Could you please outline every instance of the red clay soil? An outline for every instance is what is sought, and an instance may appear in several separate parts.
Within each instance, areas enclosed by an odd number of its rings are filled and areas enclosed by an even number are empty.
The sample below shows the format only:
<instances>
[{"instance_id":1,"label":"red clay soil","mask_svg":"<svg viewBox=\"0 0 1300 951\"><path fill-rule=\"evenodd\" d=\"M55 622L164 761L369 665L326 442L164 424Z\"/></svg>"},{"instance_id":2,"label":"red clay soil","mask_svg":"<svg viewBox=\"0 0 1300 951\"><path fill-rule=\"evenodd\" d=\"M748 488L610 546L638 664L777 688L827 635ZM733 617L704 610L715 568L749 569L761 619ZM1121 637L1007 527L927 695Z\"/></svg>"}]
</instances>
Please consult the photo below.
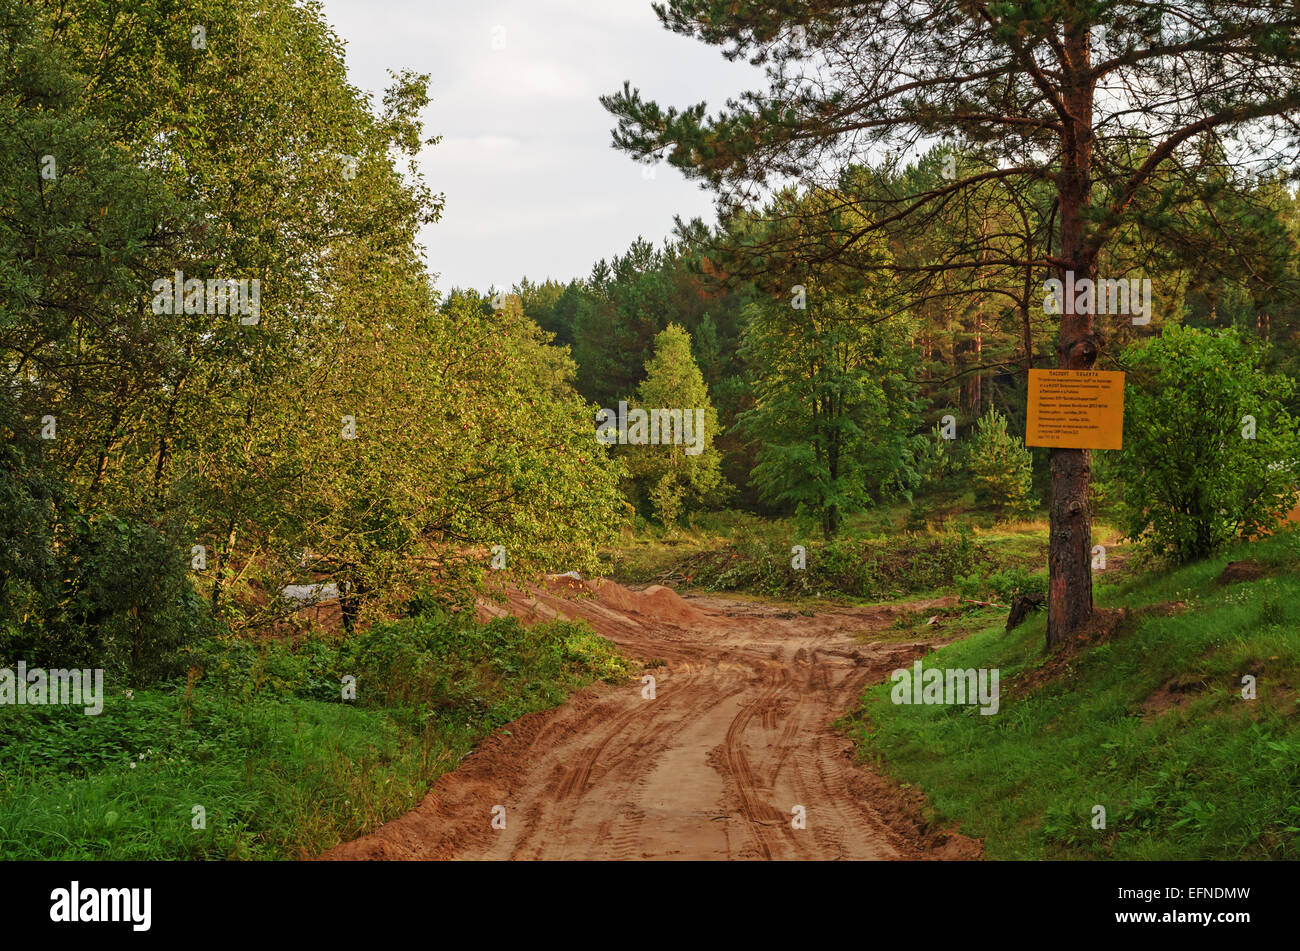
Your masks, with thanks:
<instances>
[{"instance_id":1,"label":"red clay soil","mask_svg":"<svg viewBox=\"0 0 1300 951\"><path fill-rule=\"evenodd\" d=\"M748 602L709 597L684 599L667 587L633 591L611 582L591 583L559 578L533 594L511 589L507 603L481 604L483 617L509 612L526 621L559 615L584 619L630 657L657 664L644 672L655 678L655 699L644 698L642 682L588 687L557 708L523 717L490 736L456 769L442 776L417 809L321 856L328 859L864 859L981 858L979 842L923 822L920 798L854 762L851 743L830 725L856 704L864 687L929 650L938 642L884 643L868 639L903 612L951 606L951 598L912 604L826 610L809 617ZM800 806L806 827L793 827Z\"/></svg>"}]
</instances>

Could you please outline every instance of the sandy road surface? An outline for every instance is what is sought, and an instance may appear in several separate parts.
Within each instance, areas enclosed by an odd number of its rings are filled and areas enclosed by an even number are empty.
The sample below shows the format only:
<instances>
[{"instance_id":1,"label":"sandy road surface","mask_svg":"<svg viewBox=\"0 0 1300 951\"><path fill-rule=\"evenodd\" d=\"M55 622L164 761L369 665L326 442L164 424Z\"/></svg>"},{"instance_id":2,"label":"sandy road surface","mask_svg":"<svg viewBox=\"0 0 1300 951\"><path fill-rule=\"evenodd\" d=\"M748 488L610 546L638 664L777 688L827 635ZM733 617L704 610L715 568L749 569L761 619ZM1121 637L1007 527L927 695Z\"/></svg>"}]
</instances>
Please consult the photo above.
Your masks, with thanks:
<instances>
[{"instance_id":1,"label":"sandy road surface","mask_svg":"<svg viewBox=\"0 0 1300 951\"><path fill-rule=\"evenodd\" d=\"M831 729L832 722L856 703L863 687L928 650L929 644L865 643L859 637L885 628L904 607L841 608L811 617L720 597L684 600L666 587L632 591L608 582L596 585L591 597L573 598L554 582L550 591L531 596L514 592L506 609L523 618L561 614L585 619L633 659L664 662L646 672L655 677L655 699L645 699L643 683L589 688L556 709L524 717L493 735L453 771L442 777L418 808L363 838L339 845L323 859L875 859L924 857L936 844L921 842L914 823L898 820L899 805L881 790L888 785L853 763L850 743ZM940 836L948 857L971 857L979 846L959 837ZM493 806L505 806L505 829L492 828ZM792 828L795 806L805 809L806 829ZM938 607L951 601L911 604Z\"/></svg>"}]
</instances>

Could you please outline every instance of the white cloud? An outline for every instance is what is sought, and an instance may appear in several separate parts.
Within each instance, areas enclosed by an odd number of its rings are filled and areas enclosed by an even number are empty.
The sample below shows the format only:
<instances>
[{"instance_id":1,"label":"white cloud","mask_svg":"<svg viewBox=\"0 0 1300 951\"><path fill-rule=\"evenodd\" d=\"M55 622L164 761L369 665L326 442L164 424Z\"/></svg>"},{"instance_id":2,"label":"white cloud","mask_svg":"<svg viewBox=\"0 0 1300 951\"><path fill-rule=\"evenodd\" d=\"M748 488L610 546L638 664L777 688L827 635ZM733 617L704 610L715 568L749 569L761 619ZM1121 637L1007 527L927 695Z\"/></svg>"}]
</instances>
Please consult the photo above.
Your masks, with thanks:
<instances>
[{"instance_id":1,"label":"white cloud","mask_svg":"<svg viewBox=\"0 0 1300 951\"><path fill-rule=\"evenodd\" d=\"M565 63L534 58L517 53L509 47L503 50L492 51L472 62L470 74L451 88L458 95L472 94L486 99L504 99L515 104L537 99L594 99L599 93L581 72Z\"/></svg>"},{"instance_id":2,"label":"white cloud","mask_svg":"<svg viewBox=\"0 0 1300 951\"><path fill-rule=\"evenodd\" d=\"M429 186L448 198L443 220L422 232L430 271L440 275L439 287L509 285L523 277L568 279L588 274L594 261L622 251L639 234L657 243L671 232L673 214L711 217L711 197L671 168L660 166L649 181L631 158L610 148L611 116L599 105L598 96L618 90L625 79L666 104L685 105L707 99L712 107L742 89L760 86L763 77L753 66L725 62L719 51L662 29L647 0L532 0L526 3L467 4L453 0L324 0L324 13L346 44L350 78L360 87L380 94L387 81L386 69L410 68L430 74L433 102L425 114L427 134L443 135L442 143L422 152L418 162ZM493 27L504 27L504 49L492 49Z\"/></svg>"}]
</instances>

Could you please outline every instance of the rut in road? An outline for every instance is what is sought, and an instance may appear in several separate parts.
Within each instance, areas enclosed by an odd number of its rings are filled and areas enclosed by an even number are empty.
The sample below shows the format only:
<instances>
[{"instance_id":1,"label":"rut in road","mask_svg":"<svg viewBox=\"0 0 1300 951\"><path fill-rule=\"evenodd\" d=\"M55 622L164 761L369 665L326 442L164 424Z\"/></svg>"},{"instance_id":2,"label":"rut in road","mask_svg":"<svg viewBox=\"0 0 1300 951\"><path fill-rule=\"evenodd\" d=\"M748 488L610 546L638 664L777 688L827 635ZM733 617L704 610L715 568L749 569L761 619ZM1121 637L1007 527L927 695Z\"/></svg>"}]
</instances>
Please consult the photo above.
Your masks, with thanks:
<instances>
[{"instance_id":1,"label":"rut in road","mask_svg":"<svg viewBox=\"0 0 1300 951\"><path fill-rule=\"evenodd\" d=\"M508 608L484 607L528 619L560 615L584 619L631 658L664 663L645 671L656 678L655 699L644 699L642 683L588 688L555 709L526 716L488 738L453 771L441 777L419 807L362 838L339 845L321 857L328 859L876 859L931 857L977 857L980 845L957 834L922 841L914 823L899 822L880 780L853 762L851 744L830 725L856 704L864 687L925 652L935 643L863 643L861 636L884 628L902 611L951 605L953 599L819 612L813 617L719 597L683 599L666 587L632 591L610 582L572 582L562 578L538 593L511 592ZM492 828L493 807L505 806L505 829ZM803 806L807 827L794 829L795 806Z\"/></svg>"}]
</instances>

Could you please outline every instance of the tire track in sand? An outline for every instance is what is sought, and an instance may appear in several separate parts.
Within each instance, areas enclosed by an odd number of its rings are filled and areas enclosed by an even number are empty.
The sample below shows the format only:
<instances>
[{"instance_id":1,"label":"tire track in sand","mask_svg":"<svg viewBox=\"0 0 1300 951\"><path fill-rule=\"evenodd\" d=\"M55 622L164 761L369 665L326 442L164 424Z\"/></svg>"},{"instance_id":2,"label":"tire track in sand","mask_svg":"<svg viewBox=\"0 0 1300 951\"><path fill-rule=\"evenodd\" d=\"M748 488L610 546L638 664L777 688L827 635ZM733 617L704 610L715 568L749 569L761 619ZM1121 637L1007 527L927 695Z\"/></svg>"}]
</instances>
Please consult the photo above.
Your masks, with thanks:
<instances>
[{"instance_id":1,"label":"tire track in sand","mask_svg":"<svg viewBox=\"0 0 1300 951\"><path fill-rule=\"evenodd\" d=\"M830 725L855 705L864 686L929 649L930 644L864 643L902 611L949 602L836 609L811 617L724 598L683 599L664 587L632 591L610 583L567 584L529 593L512 591L506 609L525 619L559 614L587 620L631 658L666 662L647 671L657 678L657 699L643 700L640 680L624 686L596 686L576 694L561 707L522 718L483 742L457 769L443 775L417 809L327 853L322 858L615 859L651 858L870 859L925 857L928 846L887 813L895 806L881 801L881 783L852 761L851 744ZM491 827L494 805L506 806L506 829ZM793 807L806 810L807 828L792 828Z\"/></svg>"}]
</instances>

